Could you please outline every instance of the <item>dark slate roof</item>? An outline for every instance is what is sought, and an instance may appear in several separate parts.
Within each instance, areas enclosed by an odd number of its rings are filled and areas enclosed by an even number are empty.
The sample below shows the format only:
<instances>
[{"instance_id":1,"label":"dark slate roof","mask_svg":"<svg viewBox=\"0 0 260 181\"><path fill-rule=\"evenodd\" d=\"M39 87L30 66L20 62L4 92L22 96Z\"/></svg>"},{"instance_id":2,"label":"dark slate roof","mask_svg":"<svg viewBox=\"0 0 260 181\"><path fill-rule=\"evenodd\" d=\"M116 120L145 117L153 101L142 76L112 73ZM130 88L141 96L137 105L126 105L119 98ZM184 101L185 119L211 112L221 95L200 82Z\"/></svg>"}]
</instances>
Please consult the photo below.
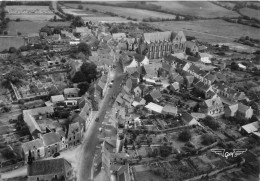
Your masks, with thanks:
<instances>
[{"instance_id":1,"label":"dark slate roof","mask_svg":"<svg viewBox=\"0 0 260 181\"><path fill-rule=\"evenodd\" d=\"M191 50L195 45L196 47L196 43L195 43L191 41L187 41L186 44L186 48L190 48Z\"/></svg>"},{"instance_id":2,"label":"dark slate roof","mask_svg":"<svg viewBox=\"0 0 260 181\"><path fill-rule=\"evenodd\" d=\"M30 165L28 165L28 176L52 175L59 174L61 173L66 175L66 171L70 169L71 169L71 165L68 161L63 158L59 158L57 159L41 160L35 161Z\"/></svg>"},{"instance_id":3,"label":"dark slate roof","mask_svg":"<svg viewBox=\"0 0 260 181\"><path fill-rule=\"evenodd\" d=\"M166 71L170 72L171 68L171 65L167 64L169 63L162 62L162 69L166 70Z\"/></svg>"},{"instance_id":4,"label":"dark slate roof","mask_svg":"<svg viewBox=\"0 0 260 181\"><path fill-rule=\"evenodd\" d=\"M60 138L58 134L54 132L49 132L51 133L47 133L42 136L43 142L45 146L47 146L58 143L59 141L60 143Z\"/></svg>"},{"instance_id":5,"label":"dark slate roof","mask_svg":"<svg viewBox=\"0 0 260 181\"><path fill-rule=\"evenodd\" d=\"M145 56L140 54L135 53L134 56L135 60L140 63L141 62L145 59Z\"/></svg>"},{"instance_id":6,"label":"dark slate roof","mask_svg":"<svg viewBox=\"0 0 260 181\"><path fill-rule=\"evenodd\" d=\"M127 88L131 90L132 88L132 84L133 84L131 79L128 79L126 82L126 86L129 87Z\"/></svg>"},{"instance_id":7,"label":"dark slate roof","mask_svg":"<svg viewBox=\"0 0 260 181\"><path fill-rule=\"evenodd\" d=\"M182 118L185 122L189 123L192 119L194 119L192 115L187 112L183 112L185 113L182 113Z\"/></svg>"},{"instance_id":8,"label":"dark slate roof","mask_svg":"<svg viewBox=\"0 0 260 181\"><path fill-rule=\"evenodd\" d=\"M153 99L157 99L162 97L162 95L160 91L156 89L154 90L149 94L151 95Z\"/></svg>"}]
</instances>

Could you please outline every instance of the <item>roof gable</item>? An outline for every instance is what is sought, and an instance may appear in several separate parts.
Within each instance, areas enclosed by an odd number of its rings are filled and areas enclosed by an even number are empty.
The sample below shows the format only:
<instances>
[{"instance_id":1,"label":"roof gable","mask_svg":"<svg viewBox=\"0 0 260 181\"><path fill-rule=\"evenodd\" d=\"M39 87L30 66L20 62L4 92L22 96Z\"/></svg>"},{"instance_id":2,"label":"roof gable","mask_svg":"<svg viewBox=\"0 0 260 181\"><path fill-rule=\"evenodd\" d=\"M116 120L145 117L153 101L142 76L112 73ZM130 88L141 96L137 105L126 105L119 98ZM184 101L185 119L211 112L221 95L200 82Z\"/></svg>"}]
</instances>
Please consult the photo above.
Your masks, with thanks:
<instances>
[{"instance_id":1,"label":"roof gable","mask_svg":"<svg viewBox=\"0 0 260 181\"><path fill-rule=\"evenodd\" d=\"M47 146L61 142L60 141L60 137L57 133L53 132L49 132L51 133L47 133L42 136L42 139L45 146Z\"/></svg>"},{"instance_id":2,"label":"roof gable","mask_svg":"<svg viewBox=\"0 0 260 181\"><path fill-rule=\"evenodd\" d=\"M59 158L57 159L41 160L35 161L30 165L28 165L28 176L49 175L59 174L63 174L65 175L67 170L70 169L71 169L71 164L63 158Z\"/></svg>"}]
</instances>

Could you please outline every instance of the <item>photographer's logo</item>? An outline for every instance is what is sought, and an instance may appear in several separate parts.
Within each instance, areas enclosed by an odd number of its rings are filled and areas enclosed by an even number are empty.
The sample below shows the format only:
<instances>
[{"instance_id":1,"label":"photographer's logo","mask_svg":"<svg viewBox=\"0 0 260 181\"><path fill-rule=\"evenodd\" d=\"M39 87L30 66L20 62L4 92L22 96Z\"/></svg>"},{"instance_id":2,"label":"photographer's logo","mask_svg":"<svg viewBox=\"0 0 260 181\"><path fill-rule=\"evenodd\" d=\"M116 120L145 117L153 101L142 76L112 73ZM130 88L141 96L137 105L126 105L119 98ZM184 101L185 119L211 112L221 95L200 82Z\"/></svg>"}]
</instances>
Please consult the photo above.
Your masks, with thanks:
<instances>
[{"instance_id":1,"label":"photographer's logo","mask_svg":"<svg viewBox=\"0 0 260 181\"><path fill-rule=\"evenodd\" d=\"M211 149L211 152L215 152L214 153L219 155L227 159L229 157L236 157L242 154L248 150L246 149L233 149L233 152L224 151L226 150L224 149Z\"/></svg>"}]
</instances>

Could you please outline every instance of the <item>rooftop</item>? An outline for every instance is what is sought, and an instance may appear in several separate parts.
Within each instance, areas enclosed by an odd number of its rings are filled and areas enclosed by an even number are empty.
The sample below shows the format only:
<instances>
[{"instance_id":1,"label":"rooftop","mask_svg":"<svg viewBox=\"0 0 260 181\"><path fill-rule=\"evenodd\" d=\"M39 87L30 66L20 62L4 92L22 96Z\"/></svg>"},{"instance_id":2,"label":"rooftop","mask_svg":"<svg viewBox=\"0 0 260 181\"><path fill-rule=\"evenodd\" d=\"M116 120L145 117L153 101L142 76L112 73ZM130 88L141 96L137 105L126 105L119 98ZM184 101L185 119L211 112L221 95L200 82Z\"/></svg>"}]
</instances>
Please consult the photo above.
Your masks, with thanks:
<instances>
[{"instance_id":1,"label":"rooftop","mask_svg":"<svg viewBox=\"0 0 260 181\"><path fill-rule=\"evenodd\" d=\"M28 176L36 176L41 175L41 176L45 175L62 174L66 174L67 170L71 168L71 164L66 160L63 158L57 158L59 159L55 159L43 160L35 161L30 165L28 165Z\"/></svg>"}]
</instances>

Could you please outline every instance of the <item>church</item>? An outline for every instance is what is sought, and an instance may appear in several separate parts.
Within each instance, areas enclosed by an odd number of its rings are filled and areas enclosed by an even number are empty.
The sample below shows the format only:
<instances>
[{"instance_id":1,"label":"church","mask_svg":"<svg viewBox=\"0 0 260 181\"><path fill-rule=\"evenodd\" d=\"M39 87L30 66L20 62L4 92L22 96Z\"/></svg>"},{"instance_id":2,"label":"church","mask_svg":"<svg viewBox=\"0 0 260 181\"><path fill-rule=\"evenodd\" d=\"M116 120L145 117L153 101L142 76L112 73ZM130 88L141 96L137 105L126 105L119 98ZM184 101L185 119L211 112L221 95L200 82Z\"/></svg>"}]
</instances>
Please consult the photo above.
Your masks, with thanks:
<instances>
[{"instance_id":1,"label":"church","mask_svg":"<svg viewBox=\"0 0 260 181\"><path fill-rule=\"evenodd\" d=\"M167 31L163 32L144 33L140 39L139 43L139 47L146 47L147 49L147 55L146 53L148 59L157 59L162 58L166 55L168 55L174 53L179 53L183 52L183 54L186 50L186 38L183 32L181 31L177 33L170 31Z\"/></svg>"}]
</instances>

